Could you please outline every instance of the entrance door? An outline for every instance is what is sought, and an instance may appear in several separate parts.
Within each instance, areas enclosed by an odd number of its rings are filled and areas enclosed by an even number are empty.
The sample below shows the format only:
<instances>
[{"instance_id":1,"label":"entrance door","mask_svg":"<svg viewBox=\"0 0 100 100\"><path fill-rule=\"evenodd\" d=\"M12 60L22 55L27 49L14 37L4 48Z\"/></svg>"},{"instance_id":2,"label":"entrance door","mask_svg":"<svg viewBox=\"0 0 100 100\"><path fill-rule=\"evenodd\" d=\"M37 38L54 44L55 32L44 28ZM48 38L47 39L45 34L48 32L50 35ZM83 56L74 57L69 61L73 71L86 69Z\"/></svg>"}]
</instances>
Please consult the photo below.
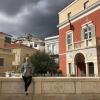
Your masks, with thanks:
<instances>
[{"instance_id":1,"label":"entrance door","mask_svg":"<svg viewBox=\"0 0 100 100\"><path fill-rule=\"evenodd\" d=\"M88 62L88 70L89 76L92 76L93 78L94 74L94 65L91 61L89 64Z\"/></svg>"},{"instance_id":2,"label":"entrance door","mask_svg":"<svg viewBox=\"0 0 100 100\"><path fill-rule=\"evenodd\" d=\"M86 76L86 67L84 62L78 62L77 65L77 76Z\"/></svg>"},{"instance_id":3,"label":"entrance door","mask_svg":"<svg viewBox=\"0 0 100 100\"><path fill-rule=\"evenodd\" d=\"M75 58L75 62L77 69L77 76L86 76L86 69L85 58L83 54L81 53L77 53L79 54L76 54Z\"/></svg>"}]
</instances>

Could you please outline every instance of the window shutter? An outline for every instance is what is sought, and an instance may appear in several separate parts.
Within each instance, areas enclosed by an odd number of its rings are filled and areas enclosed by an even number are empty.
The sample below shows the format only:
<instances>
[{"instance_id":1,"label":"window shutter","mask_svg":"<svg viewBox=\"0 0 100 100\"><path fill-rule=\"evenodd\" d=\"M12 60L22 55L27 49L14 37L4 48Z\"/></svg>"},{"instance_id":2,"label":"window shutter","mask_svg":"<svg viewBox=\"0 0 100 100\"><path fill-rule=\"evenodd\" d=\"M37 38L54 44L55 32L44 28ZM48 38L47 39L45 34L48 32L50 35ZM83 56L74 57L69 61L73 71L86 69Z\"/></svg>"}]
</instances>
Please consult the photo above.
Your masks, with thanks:
<instances>
[{"instance_id":1,"label":"window shutter","mask_svg":"<svg viewBox=\"0 0 100 100\"><path fill-rule=\"evenodd\" d=\"M81 41L84 40L84 28L82 28L81 33Z\"/></svg>"},{"instance_id":2,"label":"window shutter","mask_svg":"<svg viewBox=\"0 0 100 100\"><path fill-rule=\"evenodd\" d=\"M70 43L72 43L72 32L70 35Z\"/></svg>"},{"instance_id":3,"label":"window shutter","mask_svg":"<svg viewBox=\"0 0 100 100\"><path fill-rule=\"evenodd\" d=\"M90 24L92 31L92 36L95 36L96 32L95 27L96 26L92 24L91 26Z\"/></svg>"}]
</instances>

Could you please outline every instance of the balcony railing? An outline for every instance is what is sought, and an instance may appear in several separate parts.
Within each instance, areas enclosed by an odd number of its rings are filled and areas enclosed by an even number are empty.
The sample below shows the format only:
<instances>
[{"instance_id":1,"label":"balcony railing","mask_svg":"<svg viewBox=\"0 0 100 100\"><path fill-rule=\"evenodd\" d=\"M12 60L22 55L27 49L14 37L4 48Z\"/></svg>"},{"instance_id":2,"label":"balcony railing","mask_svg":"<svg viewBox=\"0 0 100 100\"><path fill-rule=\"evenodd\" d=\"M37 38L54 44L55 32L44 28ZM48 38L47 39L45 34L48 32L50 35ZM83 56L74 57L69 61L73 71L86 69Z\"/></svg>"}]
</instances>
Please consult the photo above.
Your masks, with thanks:
<instances>
[{"instance_id":1,"label":"balcony railing","mask_svg":"<svg viewBox=\"0 0 100 100\"><path fill-rule=\"evenodd\" d=\"M84 46L84 41L78 41L80 42L75 42L74 45L74 49L78 49L83 47L81 46Z\"/></svg>"},{"instance_id":2,"label":"balcony railing","mask_svg":"<svg viewBox=\"0 0 100 100\"><path fill-rule=\"evenodd\" d=\"M83 41L74 42L73 44L69 45L67 45L67 50L69 51L70 50L83 49L89 47L97 46L96 45L96 37L91 37L93 38L83 40ZM99 40L99 42L100 42L100 41Z\"/></svg>"}]
</instances>

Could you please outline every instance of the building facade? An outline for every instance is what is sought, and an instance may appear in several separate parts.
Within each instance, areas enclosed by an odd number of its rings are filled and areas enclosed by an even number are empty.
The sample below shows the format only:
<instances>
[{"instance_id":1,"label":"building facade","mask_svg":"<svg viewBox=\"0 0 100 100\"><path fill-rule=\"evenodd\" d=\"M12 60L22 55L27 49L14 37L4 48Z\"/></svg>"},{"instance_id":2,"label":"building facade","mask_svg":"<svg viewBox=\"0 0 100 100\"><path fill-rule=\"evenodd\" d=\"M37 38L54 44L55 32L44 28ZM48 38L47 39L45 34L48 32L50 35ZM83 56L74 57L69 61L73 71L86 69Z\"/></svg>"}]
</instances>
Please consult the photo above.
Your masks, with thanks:
<instances>
[{"instance_id":1,"label":"building facade","mask_svg":"<svg viewBox=\"0 0 100 100\"><path fill-rule=\"evenodd\" d=\"M100 0L76 0L66 7L61 11L58 13L59 17L59 23L58 27L59 29L59 62L60 68L62 71L64 75L71 76L79 76L77 77L84 76L99 76L100 72L100 27L99 29L100 25Z\"/></svg>"},{"instance_id":2,"label":"building facade","mask_svg":"<svg viewBox=\"0 0 100 100\"><path fill-rule=\"evenodd\" d=\"M16 41L14 42L16 43L20 43L27 46L38 50L43 51L45 50L44 41L30 34L26 34L26 35L22 37L18 37Z\"/></svg>"},{"instance_id":3,"label":"building facade","mask_svg":"<svg viewBox=\"0 0 100 100\"><path fill-rule=\"evenodd\" d=\"M57 63L58 63L59 59L59 35L55 36L45 38L45 52L47 53L54 58Z\"/></svg>"},{"instance_id":4,"label":"building facade","mask_svg":"<svg viewBox=\"0 0 100 100\"><path fill-rule=\"evenodd\" d=\"M19 67L21 66L26 56L30 56L36 52L39 51L33 48L31 48L22 44L19 43L15 44L17 43L13 44L7 44L6 46L11 49L13 54L14 54L14 59L12 61L12 66Z\"/></svg>"},{"instance_id":5,"label":"building facade","mask_svg":"<svg viewBox=\"0 0 100 100\"><path fill-rule=\"evenodd\" d=\"M11 38L11 36L5 33L1 32L0 33L0 73L4 73L3 72L8 70L11 69L12 69L12 62L14 55L12 54L11 49L7 48L5 45L5 44L10 42Z\"/></svg>"}]
</instances>

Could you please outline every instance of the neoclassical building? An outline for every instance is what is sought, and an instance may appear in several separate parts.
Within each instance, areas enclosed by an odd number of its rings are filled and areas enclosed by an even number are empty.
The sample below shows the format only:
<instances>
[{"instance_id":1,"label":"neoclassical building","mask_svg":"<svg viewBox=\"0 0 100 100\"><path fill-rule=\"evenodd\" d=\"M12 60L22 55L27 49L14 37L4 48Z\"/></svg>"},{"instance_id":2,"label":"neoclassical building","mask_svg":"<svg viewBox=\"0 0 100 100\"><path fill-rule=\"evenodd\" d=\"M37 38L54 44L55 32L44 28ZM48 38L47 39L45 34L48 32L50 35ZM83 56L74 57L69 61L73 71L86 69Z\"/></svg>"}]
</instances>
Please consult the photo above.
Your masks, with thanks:
<instances>
[{"instance_id":1,"label":"neoclassical building","mask_svg":"<svg viewBox=\"0 0 100 100\"><path fill-rule=\"evenodd\" d=\"M14 58L14 56L11 50L12 49L7 48L5 45L6 43L10 43L11 41L11 36L5 33L1 32L0 33L0 76L1 74L2 73L8 70L10 70L12 69L12 61Z\"/></svg>"},{"instance_id":2,"label":"neoclassical building","mask_svg":"<svg viewBox=\"0 0 100 100\"><path fill-rule=\"evenodd\" d=\"M54 58L55 61L58 65L59 61L59 35L55 35L57 36L46 37L45 40L45 52L49 54L50 56Z\"/></svg>"},{"instance_id":3,"label":"neoclassical building","mask_svg":"<svg viewBox=\"0 0 100 100\"><path fill-rule=\"evenodd\" d=\"M59 62L60 68L62 71L64 75L71 76L79 76L77 77L84 76L100 76L100 0L74 0L73 2L58 13L59 17L59 25L57 26L59 30Z\"/></svg>"},{"instance_id":4,"label":"neoclassical building","mask_svg":"<svg viewBox=\"0 0 100 100\"><path fill-rule=\"evenodd\" d=\"M23 36L19 37L13 42L17 43L15 44L20 43L27 46L38 50L42 51L46 50L45 49L44 43L45 44L43 40L35 36L34 36L30 33L31 34L28 33Z\"/></svg>"}]
</instances>

